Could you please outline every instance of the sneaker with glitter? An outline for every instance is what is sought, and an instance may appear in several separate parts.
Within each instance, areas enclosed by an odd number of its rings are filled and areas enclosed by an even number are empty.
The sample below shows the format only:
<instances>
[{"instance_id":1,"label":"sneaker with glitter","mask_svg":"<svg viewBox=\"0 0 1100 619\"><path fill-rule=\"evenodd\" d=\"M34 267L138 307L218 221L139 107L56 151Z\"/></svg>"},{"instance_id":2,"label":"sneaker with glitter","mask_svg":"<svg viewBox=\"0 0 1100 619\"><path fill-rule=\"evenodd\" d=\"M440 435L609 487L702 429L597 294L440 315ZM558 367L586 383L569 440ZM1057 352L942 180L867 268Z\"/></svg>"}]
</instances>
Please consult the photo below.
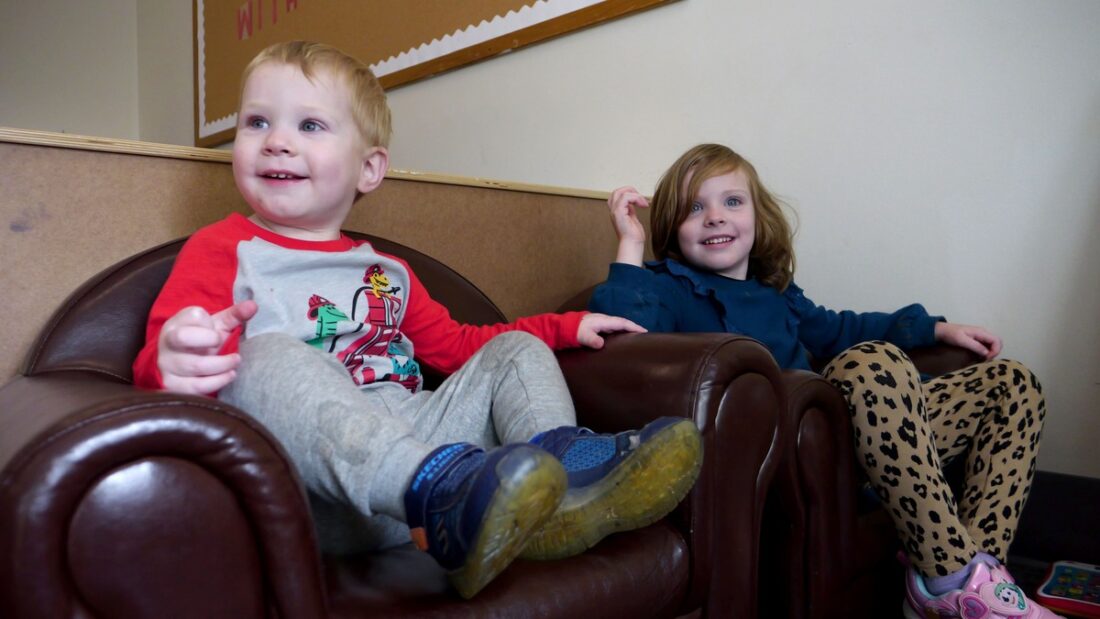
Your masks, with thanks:
<instances>
[{"instance_id":1,"label":"sneaker with glitter","mask_svg":"<svg viewBox=\"0 0 1100 619\"><path fill-rule=\"evenodd\" d=\"M639 528L657 521L676 507L694 484L702 465L702 444L700 434L692 420L667 416L654 421L641 429L613 434L599 434L585 428L564 426L537 435L530 441L561 460L568 477L568 488L560 505L552 517L533 534L521 556L530 559L550 559L568 557L582 552L610 534Z\"/></svg>"},{"instance_id":2,"label":"sneaker with glitter","mask_svg":"<svg viewBox=\"0 0 1100 619\"><path fill-rule=\"evenodd\" d=\"M428 552L447 570L450 582L464 598L470 599L510 564L523 548L531 534L552 515L562 499L567 483L562 464L544 451L526 444L507 445L487 452L473 445L459 443L442 446L430 453L420 465L404 496L407 521L416 547Z\"/></svg>"},{"instance_id":3,"label":"sneaker with glitter","mask_svg":"<svg viewBox=\"0 0 1100 619\"><path fill-rule=\"evenodd\" d=\"M931 617L956 617L966 619L1056 619L1061 617L1030 600L1003 566L990 557L979 555L971 561L971 574L962 588L937 596L932 595L928 590L922 577L911 567L907 570L906 599L903 605L903 614L906 619L923 619Z\"/></svg>"}]
</instances>

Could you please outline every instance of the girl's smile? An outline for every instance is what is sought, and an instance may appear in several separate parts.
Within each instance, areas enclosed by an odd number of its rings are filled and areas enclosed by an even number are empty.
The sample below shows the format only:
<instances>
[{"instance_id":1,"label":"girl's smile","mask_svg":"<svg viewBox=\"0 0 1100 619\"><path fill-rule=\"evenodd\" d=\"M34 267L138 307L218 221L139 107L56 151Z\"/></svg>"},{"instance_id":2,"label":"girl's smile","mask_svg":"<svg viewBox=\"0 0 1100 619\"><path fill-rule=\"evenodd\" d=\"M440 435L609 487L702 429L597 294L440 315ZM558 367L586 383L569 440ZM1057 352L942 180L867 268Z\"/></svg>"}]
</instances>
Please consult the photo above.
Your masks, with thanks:
<instances>
[{"instance_id":1,"label":"girl's smile","mask_svg":"<svg viewBox=\"0 0 1100 619\"><path fill-rule=\"evenodd\" d=\"M747 176L740 169L706 179L700 186L698 193L689 207L690 211L678 229L678 241L683 258L692 265L735 279L746 279L749 260L755 237L755 210Z\"/></svg>"}]
</instances>

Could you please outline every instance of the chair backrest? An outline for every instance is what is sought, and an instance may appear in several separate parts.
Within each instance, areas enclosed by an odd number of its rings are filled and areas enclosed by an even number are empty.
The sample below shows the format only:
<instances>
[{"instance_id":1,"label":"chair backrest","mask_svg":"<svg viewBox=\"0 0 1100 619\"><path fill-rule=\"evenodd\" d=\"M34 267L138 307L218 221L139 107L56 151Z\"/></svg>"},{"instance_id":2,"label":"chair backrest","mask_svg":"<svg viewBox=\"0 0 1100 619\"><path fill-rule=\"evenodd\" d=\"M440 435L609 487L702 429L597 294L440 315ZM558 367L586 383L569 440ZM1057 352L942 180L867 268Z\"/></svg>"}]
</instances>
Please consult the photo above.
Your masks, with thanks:
<instances>
[{"instance_id":1,"label":"chair backrest","mask_svg":"<svg viewBox=\"0 0 1100 619\"><path fill-rule=\"evenodd\" d=\"M102 271L80 287L56 311L32 347L24 363L23 374L32 375L56 371L79 370L104 374L126 382L132 381L131 363L144 344L147 316L174 263L175 258L186 239L179 239L132 256ZM394 242L360 233L348 232L353 238L367 239L376 250L405 259L433 298L446 306L457 321L470 324L490 324L505 321L504 316L492 301L464 277L430 256Z\"/></svg>"}]
</instances>

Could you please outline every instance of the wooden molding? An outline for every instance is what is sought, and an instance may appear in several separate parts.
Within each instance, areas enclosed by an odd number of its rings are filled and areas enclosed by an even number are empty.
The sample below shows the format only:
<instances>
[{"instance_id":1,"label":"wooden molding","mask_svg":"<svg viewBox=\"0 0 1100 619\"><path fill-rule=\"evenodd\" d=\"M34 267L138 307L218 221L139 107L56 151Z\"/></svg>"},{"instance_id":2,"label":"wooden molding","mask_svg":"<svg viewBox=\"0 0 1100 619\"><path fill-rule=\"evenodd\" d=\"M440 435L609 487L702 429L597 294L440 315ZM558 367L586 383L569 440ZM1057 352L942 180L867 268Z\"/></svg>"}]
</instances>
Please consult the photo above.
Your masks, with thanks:
<instances>
[{"instance_id":1,"label":"wooden molding","mask_svg":"<svg viewBox=\"0 0 1100 619\"><path fill-rule=\"evenodd\" d=\"M232 163L231 151L198 147L172 145L115 138L109 138L11 128L0 126L0 142L19 143L65 148L215 162ZM407 170L390 169L386 178L461 186L482 187L541 194L606 200L611 196L609 192L535 184Z\"/></svg>"}]
</instances>

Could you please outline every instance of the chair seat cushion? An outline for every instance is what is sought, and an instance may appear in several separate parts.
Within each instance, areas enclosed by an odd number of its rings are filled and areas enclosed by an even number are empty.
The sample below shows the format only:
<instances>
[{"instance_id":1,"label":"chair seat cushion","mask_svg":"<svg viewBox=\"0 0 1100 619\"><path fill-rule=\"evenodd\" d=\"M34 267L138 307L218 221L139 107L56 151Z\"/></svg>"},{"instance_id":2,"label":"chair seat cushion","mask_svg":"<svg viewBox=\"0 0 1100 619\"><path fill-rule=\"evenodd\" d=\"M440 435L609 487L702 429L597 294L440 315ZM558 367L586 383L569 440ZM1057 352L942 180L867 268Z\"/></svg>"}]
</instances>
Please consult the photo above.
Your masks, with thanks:
<instances>
[{"instance_id":1,"label":"chair seat cushion","mask_svg":"<svg viewBox=\"0 0 1100 619\"><path fill-rule=\"evenodd\" d=\"M576 618L589 616L597 608L601 616L632 617L675 617L686 593L689 576L689 557L686 543L680 533L665 520L646 528L610 536L584 554L562 560L541 562L518 560L471 600L464 600L448 586L444 572L430 556L407 545L383 552L345 557L324 557L331 617L434 617L438 616Z\"/></svg>"}]
</instances>

